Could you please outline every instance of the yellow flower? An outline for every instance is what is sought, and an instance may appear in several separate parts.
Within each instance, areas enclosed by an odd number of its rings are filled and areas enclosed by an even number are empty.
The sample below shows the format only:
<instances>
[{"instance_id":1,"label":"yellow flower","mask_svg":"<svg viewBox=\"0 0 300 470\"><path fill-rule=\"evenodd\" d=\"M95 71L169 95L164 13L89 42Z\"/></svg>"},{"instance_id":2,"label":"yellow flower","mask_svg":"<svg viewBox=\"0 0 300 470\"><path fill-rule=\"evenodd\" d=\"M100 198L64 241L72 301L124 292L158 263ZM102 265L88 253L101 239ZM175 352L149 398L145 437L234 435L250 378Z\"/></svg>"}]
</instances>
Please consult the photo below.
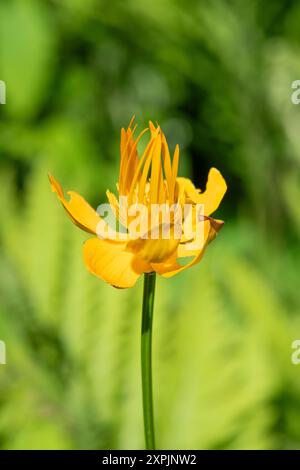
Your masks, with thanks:
<instances>
[{"instance_id":1,"label":"yellow flower","mask_svg":"<svg viewBox=\"0 0 300 470\"><path fill-rule=\"evenodd\" d=\"M134 135L136 126L132 129L132 120L127 130L122 129L120 149L121 153L119 179L117 186L119 198L107 190L107 195L110 206L124 230L115 230L78 194L72 191L68 192L70 199L66 199L60 184L49 174L52 190L56 193L72 222L83 230L97 236L86 241L83 250L84 263L89 271L115 287L124 288L132 287L142 273L155 272L165 277L170 277L198 263L201 259L207 246L214 239L224 222L209 217L218 207L227 189L225 181L219 171L211 167L204 193L197 189L189 179L178 177L179 148L177 144L172 160L165 136L160 127L149 123L149 129L143 130L136 139ZM150 130L149 140L141 156L138 155L137 146L141 138ZM180 264L180 259L191 257L190 261L184 265ZM188 234L184 228L189 224ZM158 207L164 209L157 212Z\"/></svg>"}]
</instances>

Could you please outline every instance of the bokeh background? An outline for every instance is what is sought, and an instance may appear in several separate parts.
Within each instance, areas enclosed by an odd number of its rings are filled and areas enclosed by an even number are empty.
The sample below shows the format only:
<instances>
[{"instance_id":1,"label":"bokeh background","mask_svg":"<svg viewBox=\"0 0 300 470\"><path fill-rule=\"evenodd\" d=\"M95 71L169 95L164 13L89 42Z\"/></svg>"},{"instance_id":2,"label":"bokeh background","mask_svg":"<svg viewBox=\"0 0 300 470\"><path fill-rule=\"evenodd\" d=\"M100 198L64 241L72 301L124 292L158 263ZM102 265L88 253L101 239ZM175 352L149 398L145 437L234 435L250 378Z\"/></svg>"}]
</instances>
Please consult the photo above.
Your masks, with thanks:
<instances>
[{"instance_id":1,"label":"bokeh background","mask_svg":"<svg viewBox=\"0 0 300 470\"><path fill-rule=\"evenodd\" d=\"M0 107L0 338L6 342L8 364L0 366L0 447L6 449L112 449L143 448L139 353L142 282L130 290L116 290L87 273L82 262L82 242L88 237L72 226L49 187L47 172L51 171L67 188L79 191L95 206L104 201L106 188L114 189L118 174L120 130L135 113L141 129L149 119L160 122L173 149L178 141L181 151L181 172L203 187L209 167L216 166L227 179L229 190L216 215L227 223L198 266L170 280L158 279L154 331L154 390L158 448L185 449L300 449L300 366L291 364L291 341L300 338L299 250L300 222L300 107L291 103L291 83L300 77L300 5L297 0L245 1L194 0L112 1L90 0L0 0L0 79L7 83L7 104Z\"/></svg>"}]
</instances>

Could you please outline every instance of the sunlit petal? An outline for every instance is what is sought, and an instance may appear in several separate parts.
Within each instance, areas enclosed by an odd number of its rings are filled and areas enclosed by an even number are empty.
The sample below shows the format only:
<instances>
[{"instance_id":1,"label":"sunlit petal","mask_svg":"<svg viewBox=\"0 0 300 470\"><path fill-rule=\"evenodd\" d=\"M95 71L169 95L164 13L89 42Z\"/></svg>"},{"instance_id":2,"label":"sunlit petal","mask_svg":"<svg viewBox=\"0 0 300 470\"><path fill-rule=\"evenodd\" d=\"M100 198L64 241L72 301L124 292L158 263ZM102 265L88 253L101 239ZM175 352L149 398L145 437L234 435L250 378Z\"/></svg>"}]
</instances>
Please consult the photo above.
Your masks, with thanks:
<instances>
[{"instance_id":1,"label":"sunlit petal","mask_svg":"<svg viewBox=\"0 0 300 470\"><path fill-rule=\"evenodd\" d=\"M67 193L70 197L69 202L65 199L63 190L60 184L53 176L49 174L49 179L52 187L52 191L56 193L72 222L76 225L83 230L96 235L97 226L100 221L103 223L102 219L100 217L94 209L86 202L84 198L75 192L71 191Z\"/></svg>"},{"instance_id":2,"label":"sunlit petal","mask_svg":"<svg viewBox=\"0 0 300 470\"><path fill-rule=\"evenodd\" d=\"M226 192L227 188L226 182L220 172L215 168L211 168L209 172L205 191L199 194L196 190L194 193L190 192L189 191L189 195L194 203L203 204L204 206L204 214L209 215L213 213L219 206Z\"/></svg>"},{"instance_id":3,"label":"sunlit petal","mask_svg":"<svg viewBox=\"0 0 300 470\"><path fill-rule=\"evenodd\" d=\"M132 253L124 251L125 249L126 243L120 244L122 243L117 244L107 240L101 240L97 238L91 238L85 242L83 250L84 263L90 272L113 286L120 288L128 288L133 286L136 282L139 276L144 272L150 272L152 269L150 265Z\"/></svg>"}]
</instances>

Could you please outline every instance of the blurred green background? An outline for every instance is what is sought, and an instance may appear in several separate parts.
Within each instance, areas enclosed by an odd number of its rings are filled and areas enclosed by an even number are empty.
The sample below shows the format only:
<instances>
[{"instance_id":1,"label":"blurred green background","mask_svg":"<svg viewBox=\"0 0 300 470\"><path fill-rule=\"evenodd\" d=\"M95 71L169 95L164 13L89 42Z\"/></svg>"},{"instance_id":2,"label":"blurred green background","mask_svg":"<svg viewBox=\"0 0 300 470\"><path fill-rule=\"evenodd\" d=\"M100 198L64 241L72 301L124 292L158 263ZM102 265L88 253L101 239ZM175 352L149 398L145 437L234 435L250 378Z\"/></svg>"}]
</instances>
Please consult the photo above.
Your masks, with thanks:
<instances>
[{"instance_id":1,"label":"blurred green background","mask_svg":"<svg viewBox=\"0 0 300 470\"><path fill-rule=\"evenodd\" d=\"M7 104L0 107L0 337L7 345L7 365L0 365L0 447L6 449L112 449L143 448L139 352L142 281L133 290L116 290L88 274L82 262L82 242L88 237L72 226L49 187L47 172L51 171L67 189L75 189L96 206L105 200L105 189L114 189L118 175L120 126L126 126L134 112L141 127L150 119L160 122L172 148L178 141L181 149L181 175L191 176L197 185L204 185L209 167L216 166L227 179L229 190L216 215L227 223L198 266L170 280L158 279L154 331L154 389L158 447L174 449L300 449L300 366L291 364L291 341L300 338L299 249L300 223L300 107L291 103L291 83L300 77L300 3L296 0L259 1L177 0L130 1L70 0L0 0L0 78L7 84Z\"/></svg>"}]
</instances>

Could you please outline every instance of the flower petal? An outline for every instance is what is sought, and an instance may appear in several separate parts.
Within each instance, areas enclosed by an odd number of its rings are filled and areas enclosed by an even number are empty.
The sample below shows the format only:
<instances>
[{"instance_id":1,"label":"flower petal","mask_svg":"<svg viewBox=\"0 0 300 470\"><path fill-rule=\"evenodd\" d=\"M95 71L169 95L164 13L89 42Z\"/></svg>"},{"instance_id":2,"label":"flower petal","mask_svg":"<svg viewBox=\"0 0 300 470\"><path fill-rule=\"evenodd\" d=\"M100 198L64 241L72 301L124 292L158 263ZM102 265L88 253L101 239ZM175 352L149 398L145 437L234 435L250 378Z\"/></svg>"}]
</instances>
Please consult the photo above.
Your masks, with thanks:
<instances>
[{"instance_id":1,"label":"flower petal","mask_svg":"<svg viewBox=\"0 0 300 470\"><path fill-rule=\"evenodd\" d=\"M172 254L176 251L181 239L175 236L175 226L172 224L161 224L155 227L142 237L129 241L126 246L127 251L138 254L142 259L150 263L160 263L170 258Z\"/></svg>"},{"instance_id":2,"label":"flower petal","mask_svg":"<svg viewBox=\"0 0 300 470\"><path fill-rule=\"evenodd\" d=\"M202 244L202 246L196 250L189 250L187 244L183 245L180 244L177 251L164 263L151 263L153 270L159 274L165 277L171 277L178 273L199 263L203 256L206 248L211 241L216 237L217 233L223 225L223 221L217 221L211 218L207 218L204 222L204 234ZM180 265L177 261L178 258L185 257L189 257L194 256L192 260L184 266Z\"/></svg>"},{"instance_id":3,"label":"flower petal","mask_svg":"<svg viewBox=\"0 0 300 470\"><path fill-rule=\"evenodd\" d=\"M95 210L86 202L84 198L77 193L69 190L68 194L70 197L69 201L66 200L64 196L63 190L60 184L53 176L49 174L49 178L53 192L55 192L60 200L68 215L74 224L83 230L96 235L97 227L99 222L103 223L104 222L99 216Z\"/></svg>"},{"instance_id":4,"label":"flower petal","mask_svg":"<svg viewBox=\"0 0 300 470\"><path fill-rule=\"evenodd\" d=\"M218 207L223 197L226 192L227 188L226 182L220 172L215 168L211 168L209 172L205 191L199 194L197 190L193 193L191 192L187 193L194 203L203 204L204 206L204 214L209 215L213 213Z\"/></svg>"},{"instance_id":5,"label":"flower petal","mask_svg":"<svg viewBox=\"0 0 300 470\"><path fill-rule=\"evenodd\" d=\"M141 273L153 271L150 265L131 253L124 251L126 243L119 243L117 244L108 240L103 240L96 238L91 238L85 242L83 249L84 262L88 270L93 274L115 287L122 288L128 288L133 286L136 282Z\"/></svg>"},{"instance_id":6,"label":"flower petal","mask_svg":"<svg viewBox=\"0 0 300 470\"><path fill-rule=\"evenodd\" d=\"M142 259L150 263L160 263L170 258L170 257L176 250L179 244L179 240L169 239L171 240L163 239L148 239L138 238L140 239L132 240L127 243L126 251L138 254Z\"/></svg>"},{"instance_id":7,"label":"flower petal","mask_svg":"<svg viewBox=\"0 0 300 470\"><path fill-rule=\"evenodd\" d=\"M186 193L187 194L193 194L197 191L193 183L189 178L182 177L178 177L177 176L176 181L180 189L182 187Z\"/></svg>"}]
</instances>

